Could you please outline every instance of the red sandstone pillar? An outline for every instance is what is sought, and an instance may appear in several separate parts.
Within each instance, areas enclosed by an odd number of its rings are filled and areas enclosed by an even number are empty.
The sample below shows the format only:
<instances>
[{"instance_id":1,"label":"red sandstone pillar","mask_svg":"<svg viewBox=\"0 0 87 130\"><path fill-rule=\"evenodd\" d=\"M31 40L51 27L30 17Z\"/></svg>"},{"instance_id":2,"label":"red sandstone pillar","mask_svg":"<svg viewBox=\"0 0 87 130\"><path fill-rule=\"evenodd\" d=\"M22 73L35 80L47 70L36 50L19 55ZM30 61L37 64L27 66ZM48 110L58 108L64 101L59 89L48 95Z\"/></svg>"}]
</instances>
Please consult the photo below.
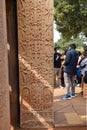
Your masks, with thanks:
<instances>
[{"instance_id":1,"label":"red sandstone pillar","mask_svg":"<svg viewBox=\"0 0 87 130\"><path fill-rule=\"evenodd\" d=\"M23 128L47 128L52 127L54 122L53 107L53 56L53 43L52 39L53 35L52 33L53 29L53 0L25 0L27 1L21 0L17 0L18 22L18 46L19 66L19 77L20 97L20 126Z\"/></svg>"},{"instance_id":2,"label":"red sandstone pillar","mask_svg":"<svg viewBox=\"0 0 87 130\"><path fill-rule=\"evenodd\" d=\"M7 41L6 26L6 16L5 12L6 14L5 7L5 0L0 0L0 130L10 130L10 120L9 105L9 94L8 79L8 67L7 58L8 60L7 55Z\"/></svg>"}]
</instances>

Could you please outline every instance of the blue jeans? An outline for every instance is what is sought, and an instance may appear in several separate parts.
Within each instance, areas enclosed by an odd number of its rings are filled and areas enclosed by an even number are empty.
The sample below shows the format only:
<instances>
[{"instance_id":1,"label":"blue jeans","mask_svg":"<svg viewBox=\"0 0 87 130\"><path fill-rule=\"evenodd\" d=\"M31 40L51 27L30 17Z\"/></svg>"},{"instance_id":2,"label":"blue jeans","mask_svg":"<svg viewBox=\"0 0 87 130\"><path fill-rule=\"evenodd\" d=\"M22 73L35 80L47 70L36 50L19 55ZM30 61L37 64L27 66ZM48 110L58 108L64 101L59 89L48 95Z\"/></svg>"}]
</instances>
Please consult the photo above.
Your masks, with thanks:
<instances>
[{"instance_id":1,"label":"blue jeans","mask_svg":"<svg viewBox=\"0 0 87 130\"><path fill-rule=\"evenodd\" d=\"M66 88L66 89L67 94L75 94L75 86L74 75L70 75L70 74L64 72L64 80Z\"/></svg>"}]
</instances>

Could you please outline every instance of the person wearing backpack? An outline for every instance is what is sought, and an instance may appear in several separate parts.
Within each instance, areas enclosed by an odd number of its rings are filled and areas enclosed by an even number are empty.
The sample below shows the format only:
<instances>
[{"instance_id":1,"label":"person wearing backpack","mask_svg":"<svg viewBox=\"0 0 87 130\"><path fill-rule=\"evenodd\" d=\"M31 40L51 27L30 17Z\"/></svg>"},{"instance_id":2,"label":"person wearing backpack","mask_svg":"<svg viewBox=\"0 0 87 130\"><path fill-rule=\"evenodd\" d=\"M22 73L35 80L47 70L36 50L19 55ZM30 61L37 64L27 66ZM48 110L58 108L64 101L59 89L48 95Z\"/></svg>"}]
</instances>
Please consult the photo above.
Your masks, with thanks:
<instances>
[{"instance_id":1,"label":"person wearing backpack","mask_svg":"<svg viewBox=\"0 0 87 130\"><path fill-rule=\"evenodd\" d=\"M75 85L74 78L76 74L76 68L79 56L77 51L74 49L76 49L76 45L75 44L71 44L69 47L69 49L66 54L66 57L64 65L64 79L66 90L66 95L62 97L63 100L70 99L75 96Z\"/></svg>"}]
</instances>

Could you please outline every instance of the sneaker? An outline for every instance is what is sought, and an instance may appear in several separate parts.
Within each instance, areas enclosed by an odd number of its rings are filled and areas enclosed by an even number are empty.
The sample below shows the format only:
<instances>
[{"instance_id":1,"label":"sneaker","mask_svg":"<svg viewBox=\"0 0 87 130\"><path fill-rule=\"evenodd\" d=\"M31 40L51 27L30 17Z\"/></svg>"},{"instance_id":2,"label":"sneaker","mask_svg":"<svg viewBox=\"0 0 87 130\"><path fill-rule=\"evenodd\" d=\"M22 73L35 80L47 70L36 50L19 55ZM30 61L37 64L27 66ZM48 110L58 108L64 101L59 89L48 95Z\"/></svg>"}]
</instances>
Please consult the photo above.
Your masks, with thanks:
<instances>
[{"instance_id":1,"label":"sneaker","mask_svg":"<svg viewBox=\"0 0 87 130\"><path fill-rule=\"evenodd\" d=\"M63 99L64 100L71 99L71 96L67 94L68 95L63 96L62 100Z\"/></svg>"},{"instance_id":2,"label":"sneaker","mask_svg":"<svg viewBox=\"0 0 87 130\"><path fill-rule=\"evenodd\" d=\"M82 85L78 84L77 83L77 87L80 87Z\"/></svg>"},{"instance_id":3,"label":"sneaker","mask_svg":"<svg viewBox=\"0 0 87 130\"><path fill-rule=\"evenodd\" d=\"M75 97L75 94L71 94L71 97Z\"/></svg>"},{"instance_id":4,"label":"sneaker","mask_svg":"<svg viewBox=\"0 0 87 130\"><path fill-rule=\"evenodd\" d=\"M59 87L60 88L64 88L61 84Z\"/></svg>"}]
</instances>

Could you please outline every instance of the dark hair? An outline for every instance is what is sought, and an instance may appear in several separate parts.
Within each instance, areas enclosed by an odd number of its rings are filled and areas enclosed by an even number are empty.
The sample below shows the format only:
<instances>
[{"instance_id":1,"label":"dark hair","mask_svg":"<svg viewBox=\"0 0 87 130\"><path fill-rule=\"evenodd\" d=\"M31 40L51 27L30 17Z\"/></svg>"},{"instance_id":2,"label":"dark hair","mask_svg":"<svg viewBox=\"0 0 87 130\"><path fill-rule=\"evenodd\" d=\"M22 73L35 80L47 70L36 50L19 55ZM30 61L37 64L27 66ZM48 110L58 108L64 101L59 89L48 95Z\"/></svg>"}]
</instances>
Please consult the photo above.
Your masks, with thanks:
<instances>
[{"instance_id":1,"label":"dark hair","mask_svg":"<svg viewBox=\"0 0 87 130\"><path fill-rule=\"evenodd\" d=\"M87 51L86 49L83 53L84 56L87 56Z\"/></svg>"},{"instance_id":2,"label":"dark hair","mask_svg":"<svg viewBox=\"0 0 87 130\"><path fill-rule=\"evenodd\" d=\"M81 54L81 52L79 50L78 53L79 57Z\"/></svg>"},{"instance_id":3,"label":"dark hair","mask_svg":"<svg viewBox=\"0 0 87 130\"><path fill-rule=\"evenodd\" d=\"M84 51L87 50L87 46L85 46L83 47Z\"/></svg>"},{"instance_id":4,"label":"dark hair","mask_svg":"<svg viewBox=\"0 0 87 130\"><path fill-rule=\"evenodd\" d=\"M55 47L54 50L55 51L58 49L60 49L60 47Z\"/></svg>"},{"instance_id":5,"label":"dark hair","mask_svg":"<svg viewBox=\"0 0 87 130\"><path fill-rule=\"evenodd\" d=\"M76 44L70 44L71 49L76 49Z\"/></svg>"}]
</instances>

